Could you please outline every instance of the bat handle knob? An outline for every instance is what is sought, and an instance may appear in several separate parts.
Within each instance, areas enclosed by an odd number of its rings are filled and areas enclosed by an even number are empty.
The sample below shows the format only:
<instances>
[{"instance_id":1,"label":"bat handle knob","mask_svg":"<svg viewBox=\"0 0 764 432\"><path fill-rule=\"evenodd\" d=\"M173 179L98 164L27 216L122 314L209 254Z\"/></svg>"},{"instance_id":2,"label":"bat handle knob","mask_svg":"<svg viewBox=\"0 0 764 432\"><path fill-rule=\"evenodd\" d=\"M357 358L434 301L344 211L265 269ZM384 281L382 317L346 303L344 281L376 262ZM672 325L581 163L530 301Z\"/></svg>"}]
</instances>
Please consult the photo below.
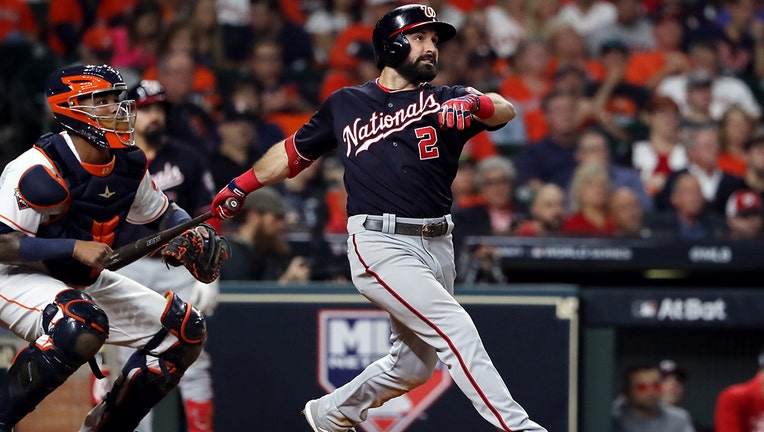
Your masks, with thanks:
<instances>
[{"instance_id":1,"label":"bat handle knob","mask_svg":"<svg viewBox=\"0 0 764 432\"><path fill-rule=\"evenodd\" d=\"M237 210L239 206L239 201L234 198L228 198L225 203L226 207L227 207L232 210Z\"/></svg>"}]
</instances>

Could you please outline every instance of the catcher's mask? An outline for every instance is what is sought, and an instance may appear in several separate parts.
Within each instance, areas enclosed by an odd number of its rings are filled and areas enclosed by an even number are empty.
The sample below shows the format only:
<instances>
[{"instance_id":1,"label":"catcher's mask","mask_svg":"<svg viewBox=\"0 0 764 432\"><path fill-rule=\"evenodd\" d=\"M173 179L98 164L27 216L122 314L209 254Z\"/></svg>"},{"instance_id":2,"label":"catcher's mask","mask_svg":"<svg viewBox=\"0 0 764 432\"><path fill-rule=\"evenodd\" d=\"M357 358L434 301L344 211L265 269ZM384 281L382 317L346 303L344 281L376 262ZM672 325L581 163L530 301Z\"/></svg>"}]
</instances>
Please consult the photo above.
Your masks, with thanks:
<instances>
[{"instance_id":1,"label":"catcher's mask","mask_svg":"<svg viewBox=\"0 0 764 432\"><path fill-rule=\"evenodd\" d=\"M48 103L55 117L64 128L83 137L94 144L106 148L123 148L135 146L133 135L136 112L134 100L125 100L126 86L120 73L109 65L79 65L65 67L54 72L48 79L46 92ZM120 98L115 102L104 101L103 95L115 94Z\"/></svg>"}]
</instances>

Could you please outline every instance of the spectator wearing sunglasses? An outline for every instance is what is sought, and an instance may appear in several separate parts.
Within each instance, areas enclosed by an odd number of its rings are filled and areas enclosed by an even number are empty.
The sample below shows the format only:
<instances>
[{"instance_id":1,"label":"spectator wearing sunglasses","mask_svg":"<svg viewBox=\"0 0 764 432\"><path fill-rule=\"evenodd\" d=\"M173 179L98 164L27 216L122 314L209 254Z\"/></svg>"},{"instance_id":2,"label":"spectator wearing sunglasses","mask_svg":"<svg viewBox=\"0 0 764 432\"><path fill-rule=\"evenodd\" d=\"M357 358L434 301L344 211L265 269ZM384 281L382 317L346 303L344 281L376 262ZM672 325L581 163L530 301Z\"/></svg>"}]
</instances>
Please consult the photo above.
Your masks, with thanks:
<instances>
[{"instance_id":1,"label":"spectator wearing sunglasses","mask_svg":"<svg viewBox=\"0 0 764 432\"><path fill-rule=\"evenodd\" d=\"M662 402L662 374L657 364L640 364L628 367L623 376L621 393L614 402L612 414L613 425L612 432L646 432L650 431L661 432L695 432L689 413L685 409L669 405Z\"/></svg>"}]
</instances>

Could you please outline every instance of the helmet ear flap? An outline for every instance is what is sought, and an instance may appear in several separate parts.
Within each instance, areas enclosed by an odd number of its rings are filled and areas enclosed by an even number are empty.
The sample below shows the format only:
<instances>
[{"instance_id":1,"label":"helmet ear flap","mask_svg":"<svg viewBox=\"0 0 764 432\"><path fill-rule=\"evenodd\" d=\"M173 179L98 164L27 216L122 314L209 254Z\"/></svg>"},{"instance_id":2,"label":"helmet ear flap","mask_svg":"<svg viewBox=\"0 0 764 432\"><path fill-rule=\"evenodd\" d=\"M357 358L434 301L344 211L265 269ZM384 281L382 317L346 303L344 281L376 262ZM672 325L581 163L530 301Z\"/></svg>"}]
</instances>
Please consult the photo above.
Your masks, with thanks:
<instances>
[{"instance_id":1,"label":"helmet ear flap","mask_svg":"<svg viewBox=\"0 0 764 432\"><path fill-rule=\"evenodd\" d=\"M383 41L383 50L385 54L385 64L392 66L394 66L406 59L410 51L410 44L403 34L399 34L392 38Z\"/></svg>"}]
</instances>

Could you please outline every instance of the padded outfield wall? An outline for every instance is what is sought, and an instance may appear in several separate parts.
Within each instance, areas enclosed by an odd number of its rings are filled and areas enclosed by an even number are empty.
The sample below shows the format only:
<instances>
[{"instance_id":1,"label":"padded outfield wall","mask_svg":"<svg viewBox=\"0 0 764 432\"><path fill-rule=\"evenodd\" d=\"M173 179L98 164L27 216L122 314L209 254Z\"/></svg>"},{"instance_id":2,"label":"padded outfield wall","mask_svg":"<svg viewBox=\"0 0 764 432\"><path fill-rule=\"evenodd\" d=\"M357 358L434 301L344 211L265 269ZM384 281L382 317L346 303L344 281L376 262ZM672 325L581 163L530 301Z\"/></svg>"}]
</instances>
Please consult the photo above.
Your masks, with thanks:
<instances>
[{"instance_id":1,"label":"padded outfield wall","mask_svg":"<svg viewBox=\"0 0 764 432\"><path fill-rule=\"evenodd\" d=\"M300 412L304 403L349 380L366 364L384 355L389 347L389 329L387 317L349 286L319 285L288 287L226 282L223 286L221 301L214 315L209 318L209 350L212 357L215 392L215 431L305 432L306 426ZM513 395L533 417L552 431L576 431L578 422L578 298L576 288L568 286L547 286L536 288L490 286L482 289L461 287L457 295L472 317L495 364L504 377ZM492 429L477 413L451 380L441 364L424 388L404 396L373 413L360 429L368 432L486 430Z\"/></svg>"}]
</instances>

